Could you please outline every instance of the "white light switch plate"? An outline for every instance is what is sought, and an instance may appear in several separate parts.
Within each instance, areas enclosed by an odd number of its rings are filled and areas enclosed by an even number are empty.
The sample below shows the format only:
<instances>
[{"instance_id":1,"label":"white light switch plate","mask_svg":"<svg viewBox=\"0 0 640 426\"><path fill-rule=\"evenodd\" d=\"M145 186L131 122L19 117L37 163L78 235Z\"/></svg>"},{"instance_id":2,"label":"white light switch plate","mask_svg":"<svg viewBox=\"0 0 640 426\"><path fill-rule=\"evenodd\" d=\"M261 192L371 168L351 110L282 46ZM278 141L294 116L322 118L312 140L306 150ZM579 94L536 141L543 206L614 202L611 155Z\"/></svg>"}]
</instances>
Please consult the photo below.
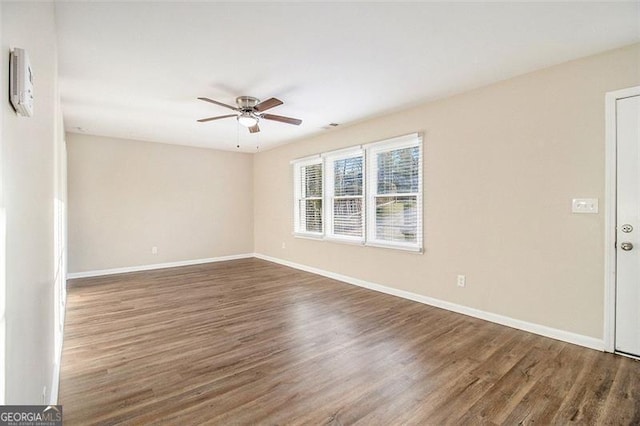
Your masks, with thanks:
<instances>
[{"instance_id":1,"label":"white light switch plate","mask_svg":"<svg viewBox=\"0 0 640 426\"><path fill-rule=\"evenodd\" d=\"M598 198L576 198L572 200L572 213L589 213L594 214L598 213Z\"/></svg>"}]
</instances>

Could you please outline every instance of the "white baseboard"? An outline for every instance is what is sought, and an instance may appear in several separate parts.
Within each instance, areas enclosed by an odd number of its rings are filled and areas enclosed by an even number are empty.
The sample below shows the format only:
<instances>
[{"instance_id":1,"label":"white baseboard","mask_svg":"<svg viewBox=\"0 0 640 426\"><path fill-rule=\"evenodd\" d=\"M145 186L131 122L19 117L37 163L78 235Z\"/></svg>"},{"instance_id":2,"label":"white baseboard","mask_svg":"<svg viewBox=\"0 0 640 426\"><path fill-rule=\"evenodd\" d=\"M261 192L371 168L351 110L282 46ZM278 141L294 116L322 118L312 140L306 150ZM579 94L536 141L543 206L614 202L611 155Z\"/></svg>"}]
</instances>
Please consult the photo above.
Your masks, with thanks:
<instances>
[{"instance_id":1,"label":"white baseboard","mask_svg":"<svg viewBox=\"0 0 640 426\"><path fill-rule=\"evenodd\" d=\"M547 337L566 342L601 351L605 349L603 340L558 329L538 324L532 323L477 309L394 288L339 274L316 268L261 254L255 252L254 257L264 260L323 276L350 284L414 301L503 325Z\"/></svg>"},{"instance_id":2,"label":"white baseboard","mask_svg":"<svg viewBox=\"0 0 640 426\"><path fill-rule=\"evenodd\" d=\"M125 273L160 269L208 263L242 259L255 257L253 253L242 254L225 256L210 258L171 262L137 266L116 268L81 272L68 273L67 279L83 278Z\"/></svg>"},{"instance_id":3,"label":"white baseboard","mask_svg":"<svg viewBox=\"0 0 640 426\"><path fill-rule=\"evenodd\" d=\"M599 339L509 317L410 292L374 283L309 266L257 253L246 253L236 255L147 265L80 272L68 274L68 279L91 277L159 269L249 258L253 257L323 276L350 284L373 290L466 315L562 341L602 351L605 349L604 341ZM55 377L50 398L57 397L57 381ZM54 374L59 375L59 364Z\"/></svg>"}]
</instances>

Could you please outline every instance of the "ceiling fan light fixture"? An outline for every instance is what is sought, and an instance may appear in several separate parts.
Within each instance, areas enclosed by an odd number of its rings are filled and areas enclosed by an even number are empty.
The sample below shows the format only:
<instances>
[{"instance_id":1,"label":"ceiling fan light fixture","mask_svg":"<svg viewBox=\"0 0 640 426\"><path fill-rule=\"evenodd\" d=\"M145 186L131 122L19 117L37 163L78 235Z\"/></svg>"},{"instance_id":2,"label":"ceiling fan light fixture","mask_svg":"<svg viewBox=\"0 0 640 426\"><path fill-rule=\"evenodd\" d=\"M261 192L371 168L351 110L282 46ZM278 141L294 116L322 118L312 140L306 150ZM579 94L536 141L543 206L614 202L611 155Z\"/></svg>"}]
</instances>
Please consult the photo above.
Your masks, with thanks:
<instances>
[{"instance_id":1,"label":"ceiling fan light fixture","mask_svg":"<svg viewBox=\"0 0 640 426\"><path fill-rule=\"evenodd\" d=\"M242 125L247 128L255 126L258 122L258 119L250 113L243 113L237 117L237 121Z\"/></svg>"}]
</instances>

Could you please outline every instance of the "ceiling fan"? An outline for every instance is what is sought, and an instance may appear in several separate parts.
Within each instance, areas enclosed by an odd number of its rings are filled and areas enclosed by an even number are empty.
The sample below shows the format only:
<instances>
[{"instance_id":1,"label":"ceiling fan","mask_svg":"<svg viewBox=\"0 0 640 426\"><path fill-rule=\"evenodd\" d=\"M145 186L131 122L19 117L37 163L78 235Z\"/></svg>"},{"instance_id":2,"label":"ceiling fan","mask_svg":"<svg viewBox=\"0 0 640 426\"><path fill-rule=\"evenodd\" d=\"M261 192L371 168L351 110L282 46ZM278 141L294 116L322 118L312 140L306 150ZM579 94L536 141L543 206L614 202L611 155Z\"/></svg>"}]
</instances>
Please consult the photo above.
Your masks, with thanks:
<instances>
[{"instance_id":1,"label":"ceiling fan","mask_svg":"<svg viewBox=\"0 0 640 426\"><path fill-rule=\"evenodd\" d=\"M271 114L267 114L262 112L280 105L284 103L277 98L270 98L262 102L258 99L250 96L238 96L236 100L237 107L236 107L204 97L199 97L198 99L228 108L235 111L235 114L231 114L200 119L197 122L206 122L226 118L233 117L237 118L238 123L248 128L251 134L261 131L258 125L260 119L276 121L294 125L300 125L302 120L294 118Z\"/></svg>"}]
</instances>

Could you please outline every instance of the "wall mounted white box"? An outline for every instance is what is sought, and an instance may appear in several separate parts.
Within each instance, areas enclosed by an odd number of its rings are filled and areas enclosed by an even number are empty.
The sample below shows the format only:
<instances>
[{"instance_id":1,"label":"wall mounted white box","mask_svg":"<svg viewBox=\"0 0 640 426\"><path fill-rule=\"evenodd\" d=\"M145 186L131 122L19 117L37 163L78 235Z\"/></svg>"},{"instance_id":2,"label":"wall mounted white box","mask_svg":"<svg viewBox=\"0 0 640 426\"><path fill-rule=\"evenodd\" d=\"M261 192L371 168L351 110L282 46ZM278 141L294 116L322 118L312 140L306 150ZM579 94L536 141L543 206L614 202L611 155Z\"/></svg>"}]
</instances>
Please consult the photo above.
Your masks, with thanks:
<instances>
[{"instance_id":1,"label":"wall mounted white box","mask_svg":"<svg viewBox=\"0 0 640 426\"><path fill-rule=\"evenodd\" d=\"M23 116L30 117L33 115L34 93L33 88L33 75L31 65L27 54L24 49L16 48L11 51L10 56L9 88L10 94L10 101L13 107L18 114Z\"/></svg>"},{"instance_id":2,"label":"wall mounted white box","mask_svg":"<svg viewBox=\"0 0 640 426\"><path fill-rule=\"evenodd\" d=\"M577 198L572 200L572 213L585 213L598 214L598 199L586 198Z\"/></svg>"}]
</instances>

